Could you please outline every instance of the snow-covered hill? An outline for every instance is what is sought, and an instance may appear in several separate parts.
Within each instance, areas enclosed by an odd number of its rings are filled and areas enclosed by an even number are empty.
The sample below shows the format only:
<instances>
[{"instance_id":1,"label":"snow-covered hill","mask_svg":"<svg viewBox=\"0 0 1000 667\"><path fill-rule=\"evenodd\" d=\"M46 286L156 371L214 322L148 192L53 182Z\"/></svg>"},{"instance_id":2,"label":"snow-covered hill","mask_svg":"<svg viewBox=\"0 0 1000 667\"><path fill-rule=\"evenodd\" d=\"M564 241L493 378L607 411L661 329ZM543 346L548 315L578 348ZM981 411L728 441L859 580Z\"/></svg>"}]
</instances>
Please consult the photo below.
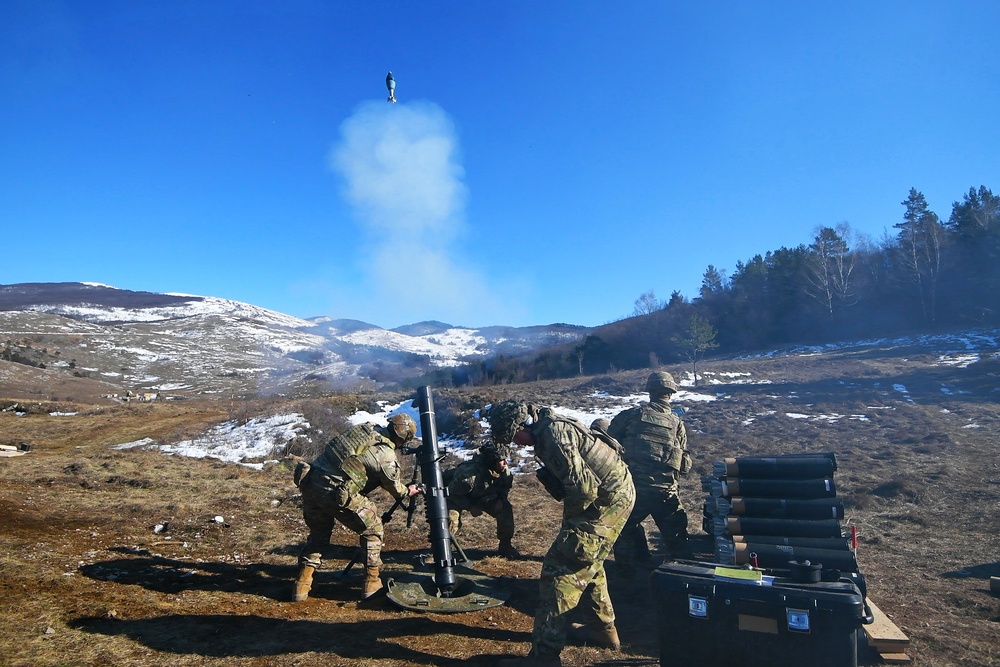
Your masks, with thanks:
<instances>
[{"instance_id":1,"label":"snow-covered hill","mask_svg":"<svg viewBox=\"0 0 1000 667\"><path fill-rule=\"evenodd\" d=\"M370 387L418 376L437 368L446 368L486 359L498 353L523 353L582 338L590 329L565 324L517 328L496 326L483 329L456 327L440 322L424 322L389 330L355 320L333 320L324 316L307 320L233 300L185 294L137 292L91 283L27 283L0 286L0 343L8 341L6 356L52 370L61 369L78 377L92 377L133 391L187 393L296 393L308 385L323 388Z\"/></svg>"}]
</instances>

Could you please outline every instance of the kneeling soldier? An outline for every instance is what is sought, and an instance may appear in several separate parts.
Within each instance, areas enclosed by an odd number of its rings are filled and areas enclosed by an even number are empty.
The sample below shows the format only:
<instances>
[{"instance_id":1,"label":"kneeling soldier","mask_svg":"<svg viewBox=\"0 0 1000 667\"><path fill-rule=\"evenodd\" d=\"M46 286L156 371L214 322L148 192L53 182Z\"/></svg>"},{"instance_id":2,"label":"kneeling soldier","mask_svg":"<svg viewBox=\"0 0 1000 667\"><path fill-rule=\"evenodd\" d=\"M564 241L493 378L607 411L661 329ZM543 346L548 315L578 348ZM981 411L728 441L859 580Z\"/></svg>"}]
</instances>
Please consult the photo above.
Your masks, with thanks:
<instances>
[{"instance_id":1,"label":"kneeling soldier","mask_svg":"<svg viewBox=\"0 0 1000 667\"><path fill-rule=\"evenodd\" d=\"M496 534L499 542L498 553L505 558L516 559L521 556L511 543L515 528L512 503L507 499L514 479L507 461L495 444L482 445L472 459L444 473L444 482L448 489L449 531L456 537L462 525L461 516L463 511L467 511L475 517L485 513L497 520Z\"/></svg>"}]
</instances>

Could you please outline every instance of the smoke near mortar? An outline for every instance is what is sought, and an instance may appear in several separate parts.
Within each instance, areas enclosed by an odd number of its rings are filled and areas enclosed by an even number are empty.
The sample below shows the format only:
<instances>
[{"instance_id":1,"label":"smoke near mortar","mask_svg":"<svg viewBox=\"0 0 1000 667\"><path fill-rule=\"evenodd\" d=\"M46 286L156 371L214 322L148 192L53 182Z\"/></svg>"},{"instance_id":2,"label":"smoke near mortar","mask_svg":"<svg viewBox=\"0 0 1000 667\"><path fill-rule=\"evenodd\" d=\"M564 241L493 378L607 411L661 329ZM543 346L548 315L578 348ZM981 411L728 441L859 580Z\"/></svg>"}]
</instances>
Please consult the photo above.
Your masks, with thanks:
<instances>
[{"instance_id":1,"label":"smoke near mortar","mask_svg":"<svg viewBox=\"0 0 1000 667\"><path fill-rule=\"evenodd\" d=\"M359 259L368 299L390 304L396 321L388 326L433 319L460 325L481 326L483 317L497 317L494 306L484 310L483 295L491 293L482 274L474 268L474 251L460 245L468 233L465 215L468 196L454 124L440 107L427 101L402 104L366 103L341 125L341 138L330 154L331 167L344 179L344 195L351 205L355 219L365 232L368 239Z\"/></svg>"}]
</instances>

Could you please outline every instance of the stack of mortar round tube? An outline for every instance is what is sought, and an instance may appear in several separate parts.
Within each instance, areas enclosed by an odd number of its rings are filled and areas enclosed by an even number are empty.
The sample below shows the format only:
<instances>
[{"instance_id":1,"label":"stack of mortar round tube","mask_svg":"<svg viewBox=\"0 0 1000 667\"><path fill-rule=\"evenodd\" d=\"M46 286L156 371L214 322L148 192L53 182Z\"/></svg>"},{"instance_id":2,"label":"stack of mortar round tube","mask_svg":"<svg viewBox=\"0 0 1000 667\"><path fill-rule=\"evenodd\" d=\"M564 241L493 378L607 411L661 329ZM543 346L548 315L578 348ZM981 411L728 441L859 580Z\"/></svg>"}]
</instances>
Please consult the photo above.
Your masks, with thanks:
<instances>
[{"instance_id":1,"label":"stack of mortar round tube","mask_svg":"<svg viewBox=\"0 0 1000 667\"><path fill-rule=\"evenodd\" d=\"M836 496L836 487L833 476L838 464L834 453L787 455L733 458L714 462L712 476L702 478L702 489L708 494L705 501L703 526L706 532L715 537L715 554L717 562L724 565L751 565L762 568L788 568L791 561L821 565L824 570L858 571L855 554L843 530L844 504Z\"/></svg>"}]
</instances>

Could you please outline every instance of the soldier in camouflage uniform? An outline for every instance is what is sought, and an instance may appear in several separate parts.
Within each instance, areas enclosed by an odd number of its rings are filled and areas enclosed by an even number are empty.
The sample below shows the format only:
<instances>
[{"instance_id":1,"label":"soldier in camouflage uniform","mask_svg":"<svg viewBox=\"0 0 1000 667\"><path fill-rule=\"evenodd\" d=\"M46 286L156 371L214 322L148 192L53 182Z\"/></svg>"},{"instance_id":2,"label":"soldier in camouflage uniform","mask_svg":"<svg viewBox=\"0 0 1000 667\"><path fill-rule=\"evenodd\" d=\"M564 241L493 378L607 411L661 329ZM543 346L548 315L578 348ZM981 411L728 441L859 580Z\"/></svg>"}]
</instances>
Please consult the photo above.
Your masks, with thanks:
<instances>
[{"instance_id":1,"label":"soldier in camouflage uniform","mask_svg":"<svg viewBox=\"0 0 1000 667\"><path fill-rule=\"evenodd\" d=\"M462 525L461 516L464 510L476 517L485 512L497 521L498 552L503 557L513 559L519 558L521 554L511 545L515 528L513 508L508 498L513 482L513 475L504 456L496 445L488 444L481 447L472 459L444 473L443 479L447 488L448 524L451 534L456 537Z\"/></svg>"},{"instance_id":2,"label":"soldier in camouflage uniform","mask_svg":"<svg viewBox=\"0 0 1000 667\"><path fill-rule=\"evenodd\" d=\"M683 422L670 406L670 397L680 389L669 372L653 372L647 379L646 389L650 395L650 401L620 413L611 421L608 432L622 444L625 450L624 457L633 477L637 496L635 506L614 549L616 563L629 571L641 560L648 560L650 556L645 530L641 524L644 519L651 515L665 543L669 556L686 556L688 551L687 534L687 515L678 495L678 476L688 471L691 461L687 448L687 437Z\"/></svg>"},{"instance_id":3,"label":"soldier in camouflage uniform","mask_svg":"<svg viewBox=\"0 0 1000 667\"><path fill-rule=\"evenodd\" d=\"M540 604L535 616L531 651L527 657L500 661L500 666L545 667L561 665L560 653L566 641L569 613L581 603L595 620L587 625L593 644L616 648L620 646L615 624L615 616L608 590L604 564L633 507L635 492L630 473L619 454L620 445L610 437L545 408L538 410L516 401L504 401L490 410L489 419L495 442L505 444L512 441L522 447L533 446L535 455L544 465L538 476L552 496L564 503L562 524L555 540L543 560L540 578Z\"/></svg>"},{"instance_id":4,"label":"soldier in camouflage uniform","mask_svg":"<svg viewBox=\"0 0 1000 667\"><path fill-rule=\"evenodd\" d=\"M405 485L400 481L400 468L395 449L403 446L413 438L416 432L415 420L405 414L397 414L390 418L386 427L369 424L358 424L330 441L320 456L309 465L297 465L295 478L302 495L303 515L310 532L299 558L299 572L292 595L295 601L305 601L311 588L314 571L321 565L321 551L329 545L332 531L337 520L357 534L366 569L362 598L369 598L383 588L380 577L381 553L384 533L382 521L376 506L367 496L378 488L384 489L397 500L421 492L417 484Z\"/></svg>"}]
</instances>

